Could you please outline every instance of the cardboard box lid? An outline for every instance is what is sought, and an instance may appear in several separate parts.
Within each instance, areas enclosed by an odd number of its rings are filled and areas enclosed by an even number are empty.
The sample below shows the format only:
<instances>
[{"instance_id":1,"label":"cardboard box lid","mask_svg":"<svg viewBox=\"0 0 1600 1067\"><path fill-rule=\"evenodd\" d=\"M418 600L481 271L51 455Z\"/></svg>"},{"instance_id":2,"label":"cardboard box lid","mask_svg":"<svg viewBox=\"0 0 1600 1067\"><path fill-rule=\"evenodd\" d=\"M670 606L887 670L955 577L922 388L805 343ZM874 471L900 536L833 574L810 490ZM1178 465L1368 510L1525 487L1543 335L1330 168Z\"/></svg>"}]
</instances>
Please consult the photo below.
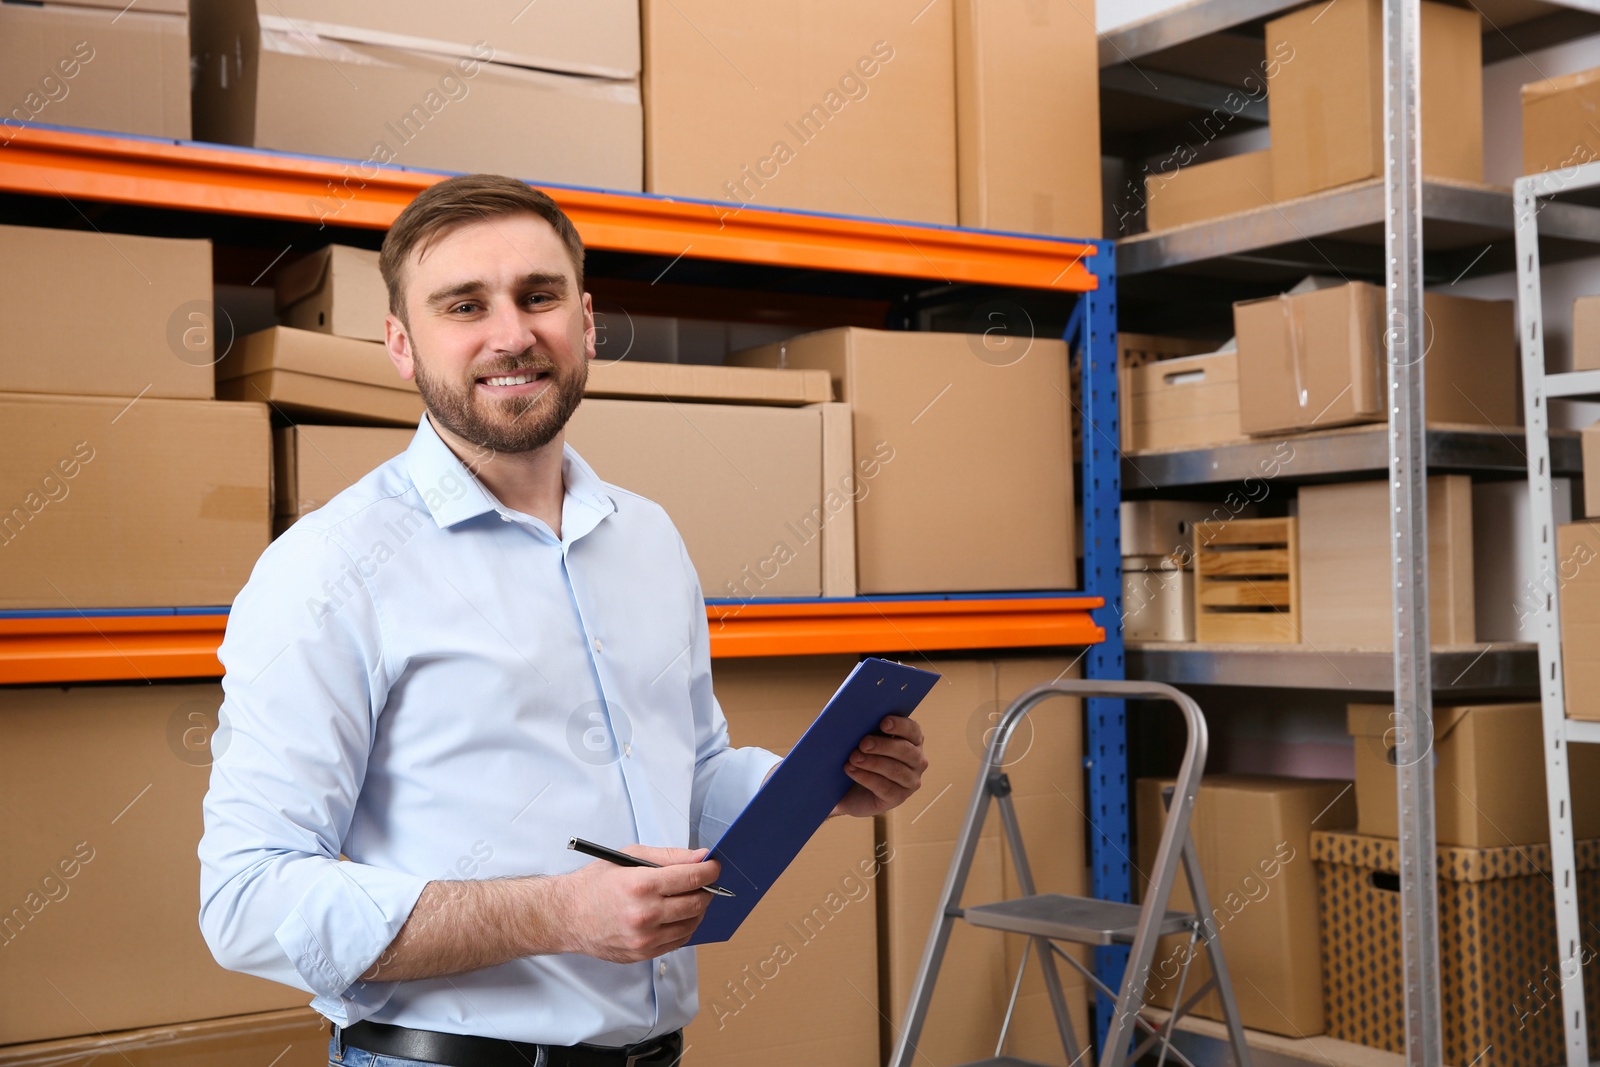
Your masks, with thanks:
<instances>
[{"instance_id":1,"label":"cardboard box lid","mask_svg":"<svg viewBox=\"0 0 1600 1067\"><path fill-rule=\"evenodd\" d=\"M1582 71L1524 84L1521 88L1521 100L1524 106L1563 92L1583 87L1600 80L1600 66Z\"/></svg>"},{"instance_id":2,"label":"cardboard box lid","mask_svg":"<svg viewBox=\"0 0 1600 1067\"><path fill-rule=\"evenodd\" d=\"M237 341L233 348L217 365L217 379L224 381L268 370L285 370L414 393L416 383L400 378L382 344L279 326L245 336Z\"/></svg>"},{"instance_id":3,"label":"cardboard box lid","mask_svg":"<svg viewBox=\"0 0 1600 1067\"><path fill-rule=\"evenodd\" d=\"M828 371L817 369L788 369L660 363L641 361L622 361L611 363L592 362L584 395L607 398L660 399L711 402L734 402L794 406L832 401L832 389Z\"/></svg>"},{"instance_id":4,"label":"cardboard box lid","mask_svg":"<svg viewBox=\"0 0 1600 1067\"><path fill-rule=\"evenodd\" d=\"M1475 883L1504 878L1548 876L1552 868L1549 845L1541 843L1487 848L1474 848L1463 846L1439 846L1436 851L1438 877L1457 882ZM1396 874L1400 872L1398 840L1368 836L1346 831L1313 831L1312 836L1312 857L1314 861ZM1600 870L1600 838L1574 841L1577 871Z\"/></svg>"},{"instance_id":5,"label":"cardboard box lid","mask_svg":"<svg viewBox=\"0 0 1600 1067\"><path fill-rule=\"evenodd\" d=\"M609 78L635 79L640 72L641 48L638 5L632 0L543 0L537 4L522 0L478 0L473 4L446 6L431 0L258 0L256 7L262 28L455 56L475 56L499 63Z\"/></svg>"},{"instance_id":6,"label":"cardboard box lid","mask_svg":"<svg viewBox=\"0 0 1600 1067\"><path fill-rule=\"evenodd\" d=\"M1352 737L1381 739L1395 727L1393 705L1379 704L1349 704L1347 708L1347 729ZM1434 745L1443 742L1460 723L1473 713L1493 714L1496 710L1509 708L1526 709L1527 704L1509 704L1505 705L1437 706L1433 709Z\"/></svg>"}]
</instances>

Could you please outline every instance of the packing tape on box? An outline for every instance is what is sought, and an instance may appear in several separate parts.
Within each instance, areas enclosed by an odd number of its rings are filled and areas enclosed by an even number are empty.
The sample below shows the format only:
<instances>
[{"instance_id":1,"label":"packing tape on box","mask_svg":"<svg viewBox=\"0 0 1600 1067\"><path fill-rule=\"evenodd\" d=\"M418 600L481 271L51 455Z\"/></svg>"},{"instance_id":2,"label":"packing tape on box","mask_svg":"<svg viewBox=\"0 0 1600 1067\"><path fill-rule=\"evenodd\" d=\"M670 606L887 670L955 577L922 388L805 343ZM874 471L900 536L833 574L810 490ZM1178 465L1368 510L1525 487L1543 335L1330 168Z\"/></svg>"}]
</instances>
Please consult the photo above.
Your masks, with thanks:
<instances>
[{"instance_id":1,"label":"packing tape on box","mask_svg":"<svg viewBox=\"0 0 1600 1067\"><path fill-rule=\"evenodd\" d=\"M1309 397L1305 384L1304 361L1304 337L1305 329L1303 307L1287 293L1279 295L1278 300L1284 323L1285 348L1289 355L1293 376L1295 395L1298 406L1303 409L1308 407Z\"/></svg>"}]
</instances>

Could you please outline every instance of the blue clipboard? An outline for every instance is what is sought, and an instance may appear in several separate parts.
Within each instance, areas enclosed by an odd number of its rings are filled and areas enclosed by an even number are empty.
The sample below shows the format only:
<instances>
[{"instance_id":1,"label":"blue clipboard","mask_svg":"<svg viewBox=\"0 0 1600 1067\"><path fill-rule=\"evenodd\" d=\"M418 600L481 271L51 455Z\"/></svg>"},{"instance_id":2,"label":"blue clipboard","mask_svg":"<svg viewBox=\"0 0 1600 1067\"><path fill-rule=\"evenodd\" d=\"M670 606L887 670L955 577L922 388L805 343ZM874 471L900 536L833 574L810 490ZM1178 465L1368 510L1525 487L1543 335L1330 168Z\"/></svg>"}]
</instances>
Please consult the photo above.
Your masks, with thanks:
<instances>
[{"instance_id":1,"label":"blue clipboard","mask_svg":"<svg viewBox=\"0 0 1600 1067\"><path fill-rule=\"evenodd\" d=\"M816 719L712 849L708 857L722 863L719 884L734 892L734 898L714 897L688 945L728 941L854 783L842 769L862 738L875 731L885 715L909 716L937 682L940 675L874 657L860 661Z\"/></svg>"}]
</instances>

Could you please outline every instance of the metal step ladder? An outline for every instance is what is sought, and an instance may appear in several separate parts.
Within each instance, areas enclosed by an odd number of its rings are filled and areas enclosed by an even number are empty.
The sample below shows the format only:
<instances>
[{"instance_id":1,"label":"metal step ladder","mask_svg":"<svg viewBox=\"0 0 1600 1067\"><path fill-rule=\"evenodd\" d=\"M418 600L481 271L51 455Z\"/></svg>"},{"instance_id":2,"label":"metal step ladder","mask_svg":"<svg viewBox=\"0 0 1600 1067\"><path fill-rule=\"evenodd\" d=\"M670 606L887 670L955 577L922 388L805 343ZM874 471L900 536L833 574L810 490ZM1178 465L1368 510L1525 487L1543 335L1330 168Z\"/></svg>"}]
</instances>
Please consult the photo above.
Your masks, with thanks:
<instances>
[{"instance_id":1,"label":"metal step ladder","mask_svg":"<svg viewBox=\"0 0 1600 1067\"><path fill-rule=\"evenodd\" d=\"M1207 724L1197 704L1184 693L1161 683L1072 679L1039 686L1023 694L1007 708L991 739L968 808L891 1059L891 1067L913 1067L943 957L956 919L978 927L1028 935L993 1057L969 1067L1033 1067L1028 1061L1004 1054L1004 1044L1030 953L1037 955L1066 1057L1076 1067L1084 1055L1070 1018L1056 962L1063 959L1116 1004L1099 1067L1121 1067L1160 1044L1160 1067L1168 1055L1185 1067L1195 1067L1169 1040L1177 1021L1213 990L1220 997L1237 1067L1250 1067L1249 1052L1214 924L1199 918L1212 914L1189 826L1207 753ZM1010 781L1004 770L1006 749L1017 726L1039 704L1052 696L1165 700L1177 705L1185 717L1188 736L1179 776L1168 796L1169 809L1143 905L1036 892L1011 797ZM1022 897L967 907L960 902L992 800L997 806ZM1175 1009L1159 1026L1142 1016L1145 991L1159 937L1186 933L1189 939L1173 999ZM1055 942L1097 946L1132 945L1121 990L1110 988ZM1195 905L1195 913L1166 910L1181 858ZM1203 946L1213 975L1185 1000L1184 986L1197 943Z\"/></svg>"}]
</instances>

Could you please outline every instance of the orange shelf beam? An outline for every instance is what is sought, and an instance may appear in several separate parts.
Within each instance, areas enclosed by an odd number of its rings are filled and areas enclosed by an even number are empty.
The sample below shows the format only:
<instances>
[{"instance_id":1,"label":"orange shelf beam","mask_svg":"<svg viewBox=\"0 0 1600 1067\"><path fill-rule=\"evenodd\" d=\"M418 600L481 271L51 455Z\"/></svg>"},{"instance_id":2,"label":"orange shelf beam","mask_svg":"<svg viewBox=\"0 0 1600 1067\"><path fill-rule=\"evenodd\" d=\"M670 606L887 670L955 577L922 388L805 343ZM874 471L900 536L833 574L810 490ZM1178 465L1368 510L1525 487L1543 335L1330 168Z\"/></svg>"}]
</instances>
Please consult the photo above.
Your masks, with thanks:
<instances>
[{"instance_id":1,"label":"orange shelf beam","mask_svg":"<svg viewBox=\"0 0 1600 1067\"><path fill-rule=\"evenodd\" d=\"M1105 640L1105 630L1093 622L1089 612L1105 603L1101 597L1076 596L1026 599L832 602L789 604L707 605L712 657L720 658L806 654L891 652L923 652L939 650L1088 645Z\"/></svg>"},{"instance_id":2,"label":"orange shelf beam","mask_svg":"<svg viewBox=\"0 0 1600 1067\"><path fill-rule=\"evenodd\" d=\"M223 671L216 654L228 619L225 615L163 615L155 616L83 616L67 618L0 618L0 684L35 684L122 680L132 681L193 677L219 677Z\"/></svg>"},{"instance_id":3,"label":"orange shelf beam","mask_svg":"<svg viewBox=\"0 0 1600 1067\"><path fill-rule=\"evenodd\" d=\"M942 227L677 200L655 196L553 186L544 188L570 214L589 247L688 258L1080 292L1098 287L1083 260L1096 252L1094 244ZM0 191L373 229L385 229L418 191L444 178L443 174L211 145L62 130L19 129L0 151Z\"/></svg>"},{"instance_id":4,"label":"orange shelf beam","mask_svg":"<svg viewBox=\"0 0 1600 1067\"><path fill-rule=\"evenodd\" d=\"M1026 599L761 603L707 606L713 657L892 652L1086 645L1104 641L1104 630L1093 622L1088 611L1104 604L1100 597L1070 596ZM130 681L221 676L222 668L216 654L226 628L226 615L153 615L32 618L0 618L0 684L67 684L94 681Z\"/></svg>"}]
</instances>

